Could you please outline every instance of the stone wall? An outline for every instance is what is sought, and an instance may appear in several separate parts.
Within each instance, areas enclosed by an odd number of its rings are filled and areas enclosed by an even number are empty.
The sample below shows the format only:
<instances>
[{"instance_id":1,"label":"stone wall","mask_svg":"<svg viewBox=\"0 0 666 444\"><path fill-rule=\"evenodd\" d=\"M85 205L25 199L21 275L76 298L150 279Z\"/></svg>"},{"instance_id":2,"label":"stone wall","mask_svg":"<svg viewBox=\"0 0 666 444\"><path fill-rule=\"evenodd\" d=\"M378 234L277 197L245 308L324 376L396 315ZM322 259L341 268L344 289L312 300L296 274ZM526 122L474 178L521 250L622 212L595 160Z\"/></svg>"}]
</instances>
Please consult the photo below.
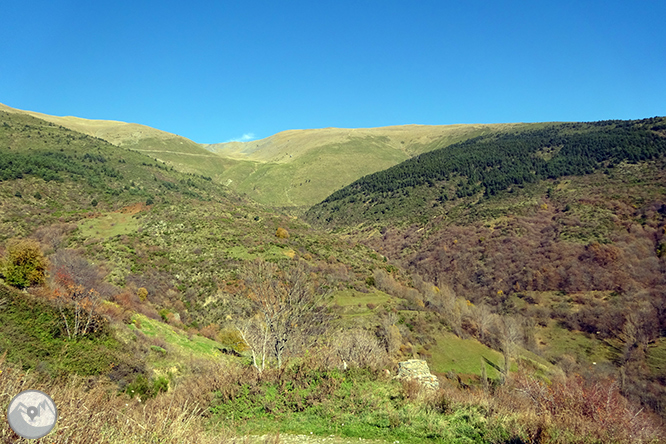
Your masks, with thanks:
<instances>
[{"instance_id":1,"label":"stone wall","mask_svg":"<svg viewBox=\"0 0 666 444\"><path fill-rule=\"evenodd\" d=\"M426 360L413 359L398 363L398 372L397 379L413 379L417 380L426 387L435 390L439 388L439 382L436 376L432 375L429 370Z\"/></svg>"}]
</instances>

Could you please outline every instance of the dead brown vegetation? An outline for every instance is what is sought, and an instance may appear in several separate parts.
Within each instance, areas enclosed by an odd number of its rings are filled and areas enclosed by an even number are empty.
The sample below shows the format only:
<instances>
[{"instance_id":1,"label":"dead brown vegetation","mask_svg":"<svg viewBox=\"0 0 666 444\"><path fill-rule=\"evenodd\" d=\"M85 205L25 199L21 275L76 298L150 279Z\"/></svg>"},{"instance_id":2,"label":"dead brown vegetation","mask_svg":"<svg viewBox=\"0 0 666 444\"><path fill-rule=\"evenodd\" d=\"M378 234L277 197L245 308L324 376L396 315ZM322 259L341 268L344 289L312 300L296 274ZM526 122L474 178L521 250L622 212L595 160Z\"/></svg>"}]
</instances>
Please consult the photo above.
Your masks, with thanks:
<instances>
[{"instance_id":1,"label":"dead brown vegetation","mask_svg":"<svg viewBox=\"0 0 666 444\"><path fill-rule=\"evenodd\" d=\"M26 373L5 363L4 356L0 359L0 398L5 411L14 393L30 388L44 391L52 397L58 407L59 415L57 425L48 436L35 442L84 444L101 443L139 443L152 442L177 443L217 443L229 441L233 433L219 425L215 436L204 429L205 411L211 400L213 390L229 385L227 379L236 377L239 371L232 367L224 368L208 364L194 375L176 382L170 391L148 400L131 399L124 395L118 395L116 386L100 379L91 379L72 376L65 380L41 379L38 373ZM19 438L4 420L0 426L0 438L5 442L18 442Z\"/></svg>"}]
</instances>

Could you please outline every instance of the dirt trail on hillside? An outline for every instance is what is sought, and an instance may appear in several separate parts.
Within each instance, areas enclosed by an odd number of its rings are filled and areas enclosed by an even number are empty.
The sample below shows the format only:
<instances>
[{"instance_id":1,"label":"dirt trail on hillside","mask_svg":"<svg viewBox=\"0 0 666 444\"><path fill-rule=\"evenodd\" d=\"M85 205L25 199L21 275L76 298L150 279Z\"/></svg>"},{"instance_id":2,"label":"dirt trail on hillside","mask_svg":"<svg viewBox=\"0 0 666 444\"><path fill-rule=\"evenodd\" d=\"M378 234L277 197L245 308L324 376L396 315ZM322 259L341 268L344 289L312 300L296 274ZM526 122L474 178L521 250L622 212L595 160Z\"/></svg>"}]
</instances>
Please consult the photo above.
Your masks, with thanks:
<instances>
[{"instance_id":1,"label":"dirt trail on hillside","mask_svg":"<svg viewBox=\"0 0 666 444\"><path fill-rule=\"evenodd\" d=\"M175 151L159 150L141 149L131 148L132 150L140 152L161 153L165 153L181 155L201 157L217 158L221 157L214 154L209 155L205 154L193 153L188 153Z\"/></svg>"}]
</instances>

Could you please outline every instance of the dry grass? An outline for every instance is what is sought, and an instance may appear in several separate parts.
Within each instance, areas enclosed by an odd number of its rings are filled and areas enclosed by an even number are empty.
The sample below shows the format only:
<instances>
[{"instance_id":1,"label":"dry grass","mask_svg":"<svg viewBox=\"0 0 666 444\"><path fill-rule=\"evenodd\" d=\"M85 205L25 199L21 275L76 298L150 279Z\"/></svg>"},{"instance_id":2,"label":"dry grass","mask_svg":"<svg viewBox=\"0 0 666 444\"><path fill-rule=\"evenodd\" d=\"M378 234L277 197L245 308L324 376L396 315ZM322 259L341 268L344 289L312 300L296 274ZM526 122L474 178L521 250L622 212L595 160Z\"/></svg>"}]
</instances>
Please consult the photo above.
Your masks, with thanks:
<instances>
[{"instance_id":1,"label":"dry grass","mask_svg":"<svg viewBox=\"0 0 666 444\"><path fill-rule=\"evenodd\" d=\"M212 391L227 383L227 379L237 374L236 370L218 365L209 365L205 368L199 368L196 374L175 383L172 390L153 399L146 400L130 399L124 395L118 395L116 387L110 383L94 379L74 377L64 380L45 379L37 373L26 373L6 364L3 355L0 359L0 393L1 407L5 412L12 397L24 390L35 389L48 393L55 401L60 416L53 431L42 439L32 442L81 444L86 443L218 443L231 441L233 432L220 426L215 427L215 435L205 429L205 418ZM3 421L0 427L0 440L7 443L29 442L18 437L9 427L7 422Z\"/></svg>"},{"instance_id":2,"label":"dry grass","mask_svg":"<svg viewBox=\"0 0 666 444\"><path fill-rule=\"evenodd\" d=\"M490 420L514 437L520 437L520 442L561 444L576 443L662 443L666 437L663 421L657 416L631 403L620 395L618 383L610 379L586 380L577 376L560 378L548 383L524 372L511 373L507 384L489 392L479 388L461 390L453 384L445 382L437 393L428 393L424 401L441 411L454 411L464 407L479 407L487 412ZM498 435L495 440L503 440Z\"/></svg>"}]
</instances>

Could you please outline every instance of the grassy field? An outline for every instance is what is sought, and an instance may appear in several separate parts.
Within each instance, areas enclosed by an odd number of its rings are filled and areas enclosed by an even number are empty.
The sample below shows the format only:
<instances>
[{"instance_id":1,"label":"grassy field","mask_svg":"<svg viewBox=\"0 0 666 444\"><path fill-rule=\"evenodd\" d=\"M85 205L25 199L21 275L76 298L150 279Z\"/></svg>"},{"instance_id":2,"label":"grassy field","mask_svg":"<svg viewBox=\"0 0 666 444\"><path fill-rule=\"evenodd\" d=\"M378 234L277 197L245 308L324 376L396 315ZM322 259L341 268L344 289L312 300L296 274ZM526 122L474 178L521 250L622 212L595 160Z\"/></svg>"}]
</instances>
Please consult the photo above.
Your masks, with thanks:
<instances>
[{"instance_id":1,"label":"grassy field","mask_svg":"<svg viewBox=\"0 0 666 444\"><path fill-rule=\"evenodd\" d=\"M261 203L272 206L303 206L311 205L320 201L333 191L351 182L360 176L386 168L407 159L407 155L401 151L386 148L380 140L368 139L353 139L340 144L320 146L309 150L290 162L270 162L260 163L253 161L236 160L236 164L224 172L221 177L222 183L229 183L230 187L251 197Z\"/></svg>"},{"instance_id":2,"label":"grassy field","mask_svg":"<svg viewBox=\"0 0 666 444\"><path fill-rule=\"evenodd\" d=\"M134 233L141 224L133 214L125 213L113 212L100 215L97 217L81 220L78 225L81 235L87 238L95 238L102 239L124 234Z\"/></svg>"},{"instance_id":3,"label":"grassy field","mask_svg":"<svg viewBox=\"0 0 666 444\"><path fill-rule=\"evenodd\" d=\"M371 293L363 293L353 290L338 291L334 296L334 303L343 307L353 307L355 306L364 310L370 310L367 306L367 304L373 304L376 306L382 306L393 299L392 297L382 291L376 290Z\"/></svg>"},{"instance_id":4,"label":"grassy field","mask_svg":"<svg viewBox=\"0 0 666 444\"><path fill-rule=\"evenodd\" d=\"M503 359L501 353L491 349L474 339L463 339L458 337L451 333L444 333L436 337L437 343L431 350L432 356L430 364L431 371L442 374L453 371L462 375L480 375L481 371L482 365L486 365L486 370L489 377L494 378L499 377L499 373L491 366L484 363L484 358L489 360L499 367L503 366Z\"/></svg>"},{"instance_id":5,"label":"grassy field","mask_svg":"<svg viewBox=\"0 0 666 444\"><path fill-rule=\"evenodd\" d=\"M127 327L133 331L139 330L148 337L162 339L173 348L173 350L179 357L188 356L200 357L218 359L223 355L220 351L221 344L208 338L198 335L189 335L183 331L172 327L162 322L154 320L142 315L138 314L133 317L132 322L134 322Z\"/></svg>"},{"instance_id":6,"label":"grassy field","mask_svg":"<svg viewBox=\"0 0 666 444\"><path fill-rule=\"evenodd\" d=\"M611 360L611 351L606 343L581 332L574 332L561 327L553 322L549 327L538 330L536 335L539 342L547 351L544 353L549 357L560 357L566 354L571 356L580 362L586 363L605 364L610 364Z\"/></svg>"}]
</instances>

